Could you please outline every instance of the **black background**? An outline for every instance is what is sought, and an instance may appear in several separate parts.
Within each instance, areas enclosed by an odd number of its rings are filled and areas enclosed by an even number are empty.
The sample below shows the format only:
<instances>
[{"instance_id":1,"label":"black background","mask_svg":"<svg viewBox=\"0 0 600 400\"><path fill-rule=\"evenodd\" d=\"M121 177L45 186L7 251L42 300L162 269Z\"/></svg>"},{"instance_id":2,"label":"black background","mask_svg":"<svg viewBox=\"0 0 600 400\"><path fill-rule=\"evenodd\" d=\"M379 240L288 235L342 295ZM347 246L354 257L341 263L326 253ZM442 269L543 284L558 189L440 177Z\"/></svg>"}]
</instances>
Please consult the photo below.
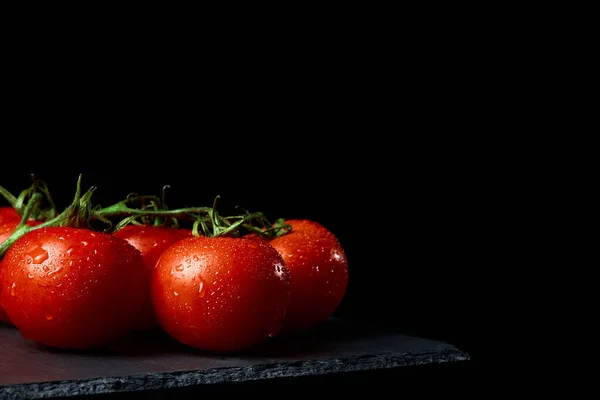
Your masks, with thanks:
<instances>
[{"instance_id":1,"label":"black background","mask_svg":"<svg viewBox=\"0 0 600 400\"><path fill-rule=\"evenodd\" d=\"M52 69L15 61L12 68L19 74L4 113L11 129L6 133L15 143L3 142L0 184L15 194L29 185L31 172L47 183L59 207L69 205L80 173L83 190L96 185L93 202L105 206L120 200L130 193L158 194L166 184L169 207L212 205L216 195L221 196L218 205L226 210L239 205L250 211L261 211L271 218L306 218L320 222L336 235L348 253L350 285L337 314L381 324L408 334L446 341L470 352L474 359L481 360L487 335L484 320L490 315L481 295L492 285L483 279L484 273L497 267L496 254L490 252L499 218L496 166L493 162L500 142L493 139L504 123L490 97L504 77L488 73L492 61L474 36L449 23L434 29L430 26L411 31L404 29L363 35L367 31L328 32L327 39L299 35L261 46L238 39L232 47L210 48L211 56L202 57L191 48L170 43L144 41L143 50L124 45L98 56L79 47L78 63L67 63L74 55L65 50Z\"/></svg>"}]
</instances>

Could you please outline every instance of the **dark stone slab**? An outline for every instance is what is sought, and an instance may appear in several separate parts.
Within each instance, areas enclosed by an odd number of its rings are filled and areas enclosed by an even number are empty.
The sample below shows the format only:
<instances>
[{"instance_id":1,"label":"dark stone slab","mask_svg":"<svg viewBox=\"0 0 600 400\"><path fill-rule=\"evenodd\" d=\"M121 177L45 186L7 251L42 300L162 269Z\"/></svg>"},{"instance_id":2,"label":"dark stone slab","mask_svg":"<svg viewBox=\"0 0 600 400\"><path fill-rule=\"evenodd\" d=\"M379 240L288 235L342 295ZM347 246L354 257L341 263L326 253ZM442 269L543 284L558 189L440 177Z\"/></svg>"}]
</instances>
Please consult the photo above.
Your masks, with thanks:
<instances>
[{"instance_id":1,"label":"dark stone slab","mask_svg":"<svg viewBox=\"0 0 600 400\"><path fill-rule=\"evenodd\" d=\"M383 370L392 368L465 361L469 360L469 355L450 344L399 334L344 320L332 319L318 329L302 335L275 338L261 346L246 352L227 356L211 354L181 345L162 333L152 334L136 334L104 351L90 352L79 352L48 350L22 338L16 328L0 325L0 399L30 399L146 391L155 389L184 388L193 386L324 375L343 372Z\"/></svg>"}]
</instances>

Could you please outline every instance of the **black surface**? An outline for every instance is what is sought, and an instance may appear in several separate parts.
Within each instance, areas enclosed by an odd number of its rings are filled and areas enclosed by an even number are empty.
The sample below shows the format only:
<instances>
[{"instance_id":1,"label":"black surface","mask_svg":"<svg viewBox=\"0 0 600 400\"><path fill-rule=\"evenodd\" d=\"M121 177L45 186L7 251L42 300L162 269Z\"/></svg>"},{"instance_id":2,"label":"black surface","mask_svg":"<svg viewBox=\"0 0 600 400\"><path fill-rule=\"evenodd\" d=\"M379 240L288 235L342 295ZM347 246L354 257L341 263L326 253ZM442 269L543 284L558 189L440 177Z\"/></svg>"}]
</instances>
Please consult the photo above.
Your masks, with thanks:
<instances>
[{"instance_id":1,"label":"black surface","mask_svg":"<svg viewBox=\"0 0 600 400\"><path fill-rule=\"evenodd\" d=\"M6 326L0 326L0 398L39 398L126 393L143 391L149 393L156 390L196 388L200 385L216 385L274 381L283 382L292 378L317 378L330 375L348 374L424 365L469 362L470 355L450 344L401 334L347 320L335 318L313 331L302 335L276 338L262 346L240 354L225 356L205 353L179 344L164 334L136 334L102 352L75 352L48 350L22 338L16 329Z\"/></svg>"}]
</instances>

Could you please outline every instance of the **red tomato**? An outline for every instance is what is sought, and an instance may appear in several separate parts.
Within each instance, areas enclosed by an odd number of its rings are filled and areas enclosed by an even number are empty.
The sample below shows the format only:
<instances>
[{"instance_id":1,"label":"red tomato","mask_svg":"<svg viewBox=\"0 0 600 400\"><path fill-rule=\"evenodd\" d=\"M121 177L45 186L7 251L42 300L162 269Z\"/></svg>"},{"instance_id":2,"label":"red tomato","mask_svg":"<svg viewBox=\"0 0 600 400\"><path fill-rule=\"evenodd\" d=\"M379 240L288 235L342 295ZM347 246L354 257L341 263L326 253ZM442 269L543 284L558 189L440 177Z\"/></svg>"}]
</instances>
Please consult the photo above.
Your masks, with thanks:
<instances>
[{"instance_id":1,"label":"red tomato","mask_svg":"<svg viewBox=\"0 0 600 400\"><path fill-rule=\"evenodd\" d=\"M218 236L214 237L193 237L179 241L163 252L156 265L151 281L151 296L157 320L168 334L180 342L193 347L212 352L232 352L248 349L278 334L289 300L289 272L280 254L265 241L260 241Z\"/></svg>"},{"instance_id":2,"label":"red tomato","mask_svg":"<svg viewBox=\"0 0 600 400\"><path fill-rule=\"evenodd\" d=\"M142 253L147 273L148 281L150 281L151 276L159 257L166 249L179 240L192 236L192 230L188 229L179 229L149 225L128 225L112 234L115 236L125 239ZM160 327L155 318L149 297L138 319L136 330L141 331L152 330Z\"/></svg>"},{"instance_id":3,"label":"red tomato","mask_svg":"<svg viewBox=\"0 0 600 400\"><path fill-rule=\"evenodd\" d=\"M148 283L142 254L125 240L108 234L85 229L65 227L49 227L35 230L23 235L8 249L1 263L0 303L13 324L17 327L23 337L49 347L76 349L98 348L120 338L133 329L134 323L148 295Z\"/></svg>"},{"instance_id":4,"label":"red tomato","mask_svg":"<svg viewBox=\"0 0 600 400\"><path fill-rule=\"evenodd\" d=\"M0 207L0 224L7 222L17 220L15 221L20 221L21 217L13 207L9 206L2 206L4 207Z\"/></svg>"},{"instance_id":5,"label":"red tomato","mask_svg":"<svg viewBox=\"0 0 600 400\"><path fill-rule=\"evenodd\" d=\"M288 333L302 331L315 327L329 318L339 306L346 292L348 281L348 264L346 255L342 246L334 234L322 225L316 222L307 220L289 220L284 221L292 227L291 232L268 241L282 256L290 272L290 278L291 300L283 323L282 332Z\"/></svg>"}]
</instances>

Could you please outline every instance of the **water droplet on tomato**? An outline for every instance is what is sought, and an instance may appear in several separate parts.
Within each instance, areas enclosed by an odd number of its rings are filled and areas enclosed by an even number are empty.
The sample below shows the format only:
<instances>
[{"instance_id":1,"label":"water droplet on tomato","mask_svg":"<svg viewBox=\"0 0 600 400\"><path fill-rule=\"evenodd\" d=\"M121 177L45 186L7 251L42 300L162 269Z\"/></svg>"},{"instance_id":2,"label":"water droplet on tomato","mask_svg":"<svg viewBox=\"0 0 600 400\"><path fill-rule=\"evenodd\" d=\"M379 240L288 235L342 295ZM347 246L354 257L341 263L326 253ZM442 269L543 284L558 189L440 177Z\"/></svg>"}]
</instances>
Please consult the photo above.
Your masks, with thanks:
<instances>
[{"instance_id":1,"label":"water droplet on tomato","mask_svg":"<svg viewBox=\"0 0 600 400\"><path fill-rule=\"evenodd\" d=\"M35 276L31 273L28 273L27 277L30 279L33 279L34 277Z\"/></svg>"},{"instance_id":2,"label":"water droplet on tomato","mask_svg":"<svg viewBox=\"0 0 600 400\"><path fill-rule=\"evenodd\" d=\"M60 266L54 270L49 272L47 275L48 276L50 276L61 271L62 269L62 267Z\"/></svg>"},{"instance_id":3,"label":"water droplet on tomato","mask_svg":"<svg viewBox=\"0 0 600 400\"><path fill-rule=\"evenodd\" d=\"M278 277L282 278L285 272L283 265L279 264L278 263L275 267L275 271Z\"/></svg>"},{"instance_id":4,"label":"water droplet on tomato","mask_svg":"<svg viewBox=\"0 0 600 400\"><path fill-rule=\"evenodd\" d=\"M83 241L81 242L83 246L87 246L89 243L85 241Z\"/></svg>"},{"instance_id":5,"label":"water droplet on tomato","mask_svg":"<svg viewBox=\"0 0 600 400\"><path fill-rule=\"evenodd\" d=\"M193 261L198 262L199 261L199 257L196 255L193 256Z\"/></svg>"},{"instance_id":6,"label":"water droplet on tomato","mask_svg":"<svg viewBox=\"0 0 600 400\"><path fill-rule=\"evenodd\" d=\"M81 256L84 254L85 254L84 246L78 245L71 245L67 250L67 254L70 256Z\"/></svg>"},{"instance_id":7,"label":"water droplet on tomato","mask_svg":"<svg viewBox=\"0 0 600 400\"><path fill-rule=\"evenodd\" d=\"M180 272L184 270L184 268L183 264L181 264L177 266L176 269L176 270Z\"/></svg>"},{"instance_id":8,"label":"water droplet on tomato","mask_svg":"<svg viewBox=\"0 0 600 400\"><path fill-rule=\"evenodd\" d=\"M65 240L65 238L61 236L60 235L59 240Z\"/></svg>"},{"instance_id":9,"label":"water droplet on tomato","mask_svg":"<svg viewBox=\"0 0 600 400\"><path fill-rule=\"evenodd\" d=\"M16 288L16 283L14 282L13 281L10 292L11 296L15 296L16 295L15 286Z\"/></svg>"},{"instance_id":10,"label":"water droplet on tomato","mask_svg":"<svg viewBox=\"0 0 600 400\"><path fill-rule=\"evenodd\" d=\"M43 268L43 270L47 272L48 270L49 272L49 267L45 265L41 268Z\"/></svg>"},{"instance_id":11,"label":"water droplet on tomato","mask_svg":"<svg viewBox=\"0 0 600 400\"><path fill-rule=\"evenodd\" d=\"M179 295L178 292L175 291L173 292L174 296L178 296Z\"/></svg>"},{"instance_id":12,"label":"water droplet on tomato","mask_svg":"<svg viewBox=\"0 0 600 400\"><path fill-rule=\"evenodd\" d=\"M40 247L36 247L36 248L32 250L28 253L26 255L26 263L29 264L33 263L36 264L40 264L45 261L48 257L48 253L44 248Z\"/></svg>"},{"instance_id":13,"label":"water droplet on tomato","mask_svg":"<svg viewBox=\"0 0 600 400\"><path fill-rule=\"evenodd\" d=\"M202 298L205 296L206 292L204 288L204 283L201 279L199 282L199 297Z\"/></svg>"},{"instance_id":14,"label":"water droplet on tomato","mask_svg":"<svg viewBox=\"0 0 600 400\"><path fill-rule=\"evenodd\" d=\"M344 256L339 250L335 249L333 251L332 249L331 255L332 259L336 261L340 261L343 260Z\"/></svg>"},{"instance_id":15,"label":"water droplet on tomato","mask_svg":"<svg viewBox=\"0 0 600 400\"><path fill-rule=\"evenodd\" d=\"M50 321L54 318L52 314L48 313L45 313L45 316L46 320Z\"/></svg>"}]
</instances>

